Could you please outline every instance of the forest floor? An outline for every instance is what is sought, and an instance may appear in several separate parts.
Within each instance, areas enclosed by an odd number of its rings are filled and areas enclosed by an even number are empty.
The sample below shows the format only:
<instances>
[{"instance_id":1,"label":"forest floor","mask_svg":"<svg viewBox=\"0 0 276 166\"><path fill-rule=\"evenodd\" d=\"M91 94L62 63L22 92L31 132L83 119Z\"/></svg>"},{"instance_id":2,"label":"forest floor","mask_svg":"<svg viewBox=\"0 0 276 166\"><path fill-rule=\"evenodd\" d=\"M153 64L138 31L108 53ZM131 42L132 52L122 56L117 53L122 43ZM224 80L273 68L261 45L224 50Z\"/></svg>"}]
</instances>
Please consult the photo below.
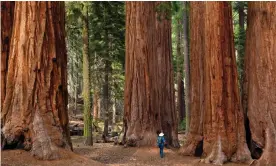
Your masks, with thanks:
<instances>
[{"instance_id":1,"label":"forest floor","mask_svg":"<svg viewBox=\"0 0 276 166\"><path fill-rule=\"evenodd\" d=\"M201 158L191 157L185 157L178 154L176 150L170 149L165 149L165 157L161 159L159 156L159 148L147 148L125 147L117 145L113 145L113 143L94 143L93 147L84 146L82 137L78 136L73 136L72 138L74 153L67 154L64 159L55 161L42 161L34 159L29 153L22 150L10 150L2 151L1 158L2 159L1 164L3 166L44 166L48 165L59 166L67 166L88 165L99 166L103 165L112 166L155 166L153 165L164 166L209 166L209 164L204 164L199 162ZM243 166L240 164L228 163L226 166Z\"/></svg>"}]
</instances>

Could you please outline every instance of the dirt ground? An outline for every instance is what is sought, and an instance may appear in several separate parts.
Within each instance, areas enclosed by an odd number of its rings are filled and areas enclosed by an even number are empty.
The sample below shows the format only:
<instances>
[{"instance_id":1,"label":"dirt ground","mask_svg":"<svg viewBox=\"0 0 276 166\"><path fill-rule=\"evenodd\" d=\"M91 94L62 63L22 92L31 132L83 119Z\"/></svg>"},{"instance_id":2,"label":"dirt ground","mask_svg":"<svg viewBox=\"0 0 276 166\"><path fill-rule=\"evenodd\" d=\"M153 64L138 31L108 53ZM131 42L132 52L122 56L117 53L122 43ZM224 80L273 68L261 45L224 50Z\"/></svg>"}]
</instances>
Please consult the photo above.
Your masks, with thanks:
<instances>
[{"instance_id":1,"label":"dirt ground","mask_svg":"<svg viewBox=\"0 0 276 166\"><path fill-rule=\"evenodd\" d=\"M74 136L72 138L74 153L70 153L66 154L62 160L50 161L43 161L37 160L30 156L30 153L26 152L22 150L10 150L2 151L1 158L1 165L6 166L44 166L48 165L59 166L68 166L87 165L100 166L102 165L113 166L160 166L207 166L210 164L204 164L199 162L201 158L191 157L185 157L178 154L177 151L170 149L165 149L165 157L161 159L159 156L159 148L140 148L130 147L124 148L123 146L113 145L113 143L94 143L93 147L84 146L82 137ZM243 166L238 164L229 163L225 165L232 166Z\"/></svg>"}]
</instances>

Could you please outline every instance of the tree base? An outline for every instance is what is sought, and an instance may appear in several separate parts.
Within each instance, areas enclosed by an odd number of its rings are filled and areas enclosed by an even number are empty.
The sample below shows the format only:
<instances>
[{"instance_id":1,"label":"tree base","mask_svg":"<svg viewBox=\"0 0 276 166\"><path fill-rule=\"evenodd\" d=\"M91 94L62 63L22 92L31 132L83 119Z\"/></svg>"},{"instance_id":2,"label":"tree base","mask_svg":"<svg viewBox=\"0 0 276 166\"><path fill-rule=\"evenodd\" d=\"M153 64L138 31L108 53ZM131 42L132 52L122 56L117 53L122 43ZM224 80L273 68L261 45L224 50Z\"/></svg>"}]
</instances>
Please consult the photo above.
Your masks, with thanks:
<instances>
[{"instance_id":1,"label":"tree base","mask_svg":"<svg viewBox=\"0 0 276 166\"><path fill-rule=\"evenodd\" d=\"M186 156L192 156L196 155L197 150L198 151L201 151L200 157L202 153L202 145L201 147L199 146L201 141L203 140L203 137L200 135L191 134L189 133L187 137L188 137L187 141L184 146L180 148L179 153ZM199 155L198 153L197 157Z\"/></svg>"},{"instance_id":2,"label":"tree base","mask_svg":"<svg viewBox=\"0 0 276 166\"><path fill-rule=\"evenodd\" d=\"M131 136L126 137L126 143L124 143L128 146L134 147L147 146L156 146L157 136L153 131L153 133L149 132L145 132L142 136L142 134L139 136L138 136L135 134L129 135Z\"/></svg>"}]
</instances>

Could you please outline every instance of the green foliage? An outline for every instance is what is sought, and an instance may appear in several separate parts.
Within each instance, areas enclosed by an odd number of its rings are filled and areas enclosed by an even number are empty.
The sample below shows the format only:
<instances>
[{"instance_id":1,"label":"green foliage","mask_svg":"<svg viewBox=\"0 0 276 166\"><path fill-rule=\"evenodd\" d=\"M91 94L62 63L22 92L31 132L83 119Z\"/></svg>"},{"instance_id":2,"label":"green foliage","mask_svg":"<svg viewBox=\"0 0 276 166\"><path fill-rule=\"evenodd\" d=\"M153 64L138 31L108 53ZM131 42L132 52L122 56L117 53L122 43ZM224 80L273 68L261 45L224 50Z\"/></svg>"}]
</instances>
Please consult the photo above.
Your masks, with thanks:
<instances>
[{"instance_id":1,"label":"green foliage","mask_svg":"<svg viewBox=\"0 0 276 166\"><path fill-rule=\"evenodd\" d=\"M186 129L186 118L184 118L180 123L178 127L178 130L182 131Z\"/></svg>"},{"instance_id":2,"label":"green foliage","mask_svg":"<svg viewBox=\"0 0 276 166\"><path fill-rule=\"evenodd\" d=\"M247 16L246 18L247 8L247 2L243 2L239 1L238 2L234 2L232 3L233 13L234 34L234 37L235 49L237 53L237 62L238 74L240 90L242 91L242 87L241 85L243 81L244 71L244 64L245 48L245 44L246 34L245 27L246 29L246 24ZM244 21L244 29L239 26L239 11L240 7L243 7L244 9L245 16Z\"/></svg>"},{"instance_id":3,"label":"green foliage","mask_svg":"<svg viewBox=\"0 0 276 166\"><path fill-rule=\"evenodd\" d=\"M110 97L122 100L123 98L124 77L125 51L125 8L124 2L66 2L66 30L67 34L66 38L67 42L68 62L68 91L71 98L74 98L74 94L77 93L80 98L83 85L82 84L82 50L83 46L82 35L82 18L86 11L82 11L85 4L88 8L88 18L89 26L88 30L89 36L89 52L90 68L91 90L91 94L96 90L101 91L104 79L104 63L106 59L112 62L112 69L109 75L110 84L109 86L112 93Z\"/></svg>"}]
</instances>

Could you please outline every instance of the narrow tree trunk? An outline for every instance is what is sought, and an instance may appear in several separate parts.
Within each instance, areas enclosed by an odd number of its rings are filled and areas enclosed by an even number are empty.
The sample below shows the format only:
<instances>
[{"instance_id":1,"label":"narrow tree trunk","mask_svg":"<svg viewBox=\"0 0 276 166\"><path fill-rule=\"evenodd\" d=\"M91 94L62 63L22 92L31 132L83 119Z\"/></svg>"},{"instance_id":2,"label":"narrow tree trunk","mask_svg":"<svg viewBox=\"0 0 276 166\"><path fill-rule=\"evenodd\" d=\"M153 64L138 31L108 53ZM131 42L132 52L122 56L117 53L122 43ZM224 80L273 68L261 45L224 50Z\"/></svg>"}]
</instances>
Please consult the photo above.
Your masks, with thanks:
<instances>
[{"instance_id":1,"label":"narrow tree trunk","mask_svg":"<svg viewBox=\"0 0 276 166\"><path fill-rule=\"evenodd\" d=\"M74 96L75 100L74 101L74 113L73 111L74 115L76 115L77 109L77 101L78 97L77 90L77 85L75 85L75 92Z\"/></svg>"},{"instance_id":2,"label":"narrow tree trunk","mask_svg":"<svg viewBox=\"0 0 276 166\"><path fill-rule=\"evenodd\" d=\"M111 66L111 62L109 60L105 60L105 74L103 90L104 109L104 135L107 136L108 134L108 125L109 117L110 103L109 96L110 98L109 87L109 75Z\"/></svg>"},{"instance_id":3,"label":"narrow tree trunk","mask_svg":"<svg viewBox=\"0 0 276 166\"><path fill-rule=\"evenodd\" d=\"M98 105L99 101L99 92L96 88L94 91L93 104L93 116L95 120L98 120L99 116L98 113L99 115L99 103Z\"/></svg>"},{"instance_id":4,"label":"narrow tree trunk","mask_svg":"<svg viewBox=\"0 0 276 166\"><path fill-rule=\"evenodd\" d=\"M113 125L116 124L116 99L114 99L114 101L112 105L112 109L113 113L112 120Z\"/></svg>"},{"instance_id":5,"label":"narrow tree trunk","mask_svg":"<svg viewBox=\"0 0 276 166\"><path fill-rule=\"evenodd\" d=\"M12 35L13 23L14 13L14 9L15 3L13 2L3 2L5 1L1 2L1 108L2 110L4 100L6 95L6 81L7 77L8 63L10 48L10 43Z\"/></svg>"},{"instance_id":6,"label":"narrow tree trunk","mask_svg":"<svg viewBox=\"0 0 276 166\"><path fill-rule=\"evenodd\" d=\"M190 87L190 62L189 57L188 40L189 42L188 33L188 26L189 28L188 21L189 23L188 16L188 2L185 2L184 0L183 4L185 7L183 14L183 29L184 43L183 41L184 47L184 64L185 82L185 103L186 121L186 133L188 133L189 132L190 118L191 117L190 112L190 95L189 91Z\"/></svg>"},{"instance_id":7,"label":"narrow tree trunk","mask_svg":"<svg viewBox=\"0 0 276 166\"><path fill-rule=\"evenodd\" d=\"M178 122L181 123L184 119L185 115L185 111L184 94L184 85L183 78L181 72L183 69L183 65L182 68L178 61L177 61L177 110L179 115ZM181 30L180 21L178 21L177 30L177 58L180 58L182 56L181 51ZM181 60L177 60L179 61Z\"/></svg>"},{"instance_id":8,"label":"narrow tree trunk","mask_svg":"<svg viewBox=\"0 0 276 166\"><path fill-rule=\"evenodd\" d=\"M242 30L244 30L245 16L244 7L244 3L246 2L241 2L243 1L237 3L240 4L238 6L239 20L239 28Z\"/></svg>"},{"instance_id":9,"label":"narrow tree trunk","mask_svg":"<svg viewBox=\"0 0 276 166\"><path fill-rule=\"evenodd\" d=\"M244 56L245 49L244 51L245 42L244 44L245 34L245 27L244 29L245 20L244 3L246 3L241 1L236 3L238 3L239 25L239 27L238 36L239 40L238 41L239 48L237 49L238 53L238 60L237 64L240 71L239 76L239 81L241 96L245 95L244 94L243 87L243 81L245 76L244 75ZM246 109L244 108L245 116L246 114Z\"/></svg>"},{"instance_id":10,"label":"narrow tree trunk","mask_svg":"<svg viewBox=\"0 0 276 166\"><path fill-rule=\"evenodd\" d=\"M127 16L126 21L126 75L124 109L124 120L125 130L124 139L128 145L137 146L149 145L150 146L155 146L156 142L156 130L162 130L164 132L169 144L174 146L178 146L177 133L177 123L176 114L174 106L173 81L171 58L171 39L170 20L162 19L159 23L157 19L156 8L157 4L154 2L126 2L126 12Z\"/></svg>"},{"instance_id":11,"label":"narrow tree trunk","mask_svg":"<svg viewBox=\"0 0 276 166\"><path fill-rule=\"evenodd\" d=\"M15 13L13 27L8 64L6 88L6 95L1 112L1 121L3 126L2 130L6 143L10 145L12 144L23 145L25 150L31 150L32 155L40 159L55 159L60 157L60 148L70 148L71 144L68 126L68 119L67 100L68 96L67 87L67 58L65 40L65 7L64 2L15 2Z\"/></svg>"},{"instance_id":12,"label":"narrow tree trunk","mask_svg":"<svg viewBox=\"0 0 276 166\"><path fill-rule=\"evenodd\" d=\"M276 106L276 91L275 87L276 65L276 41L275 43L276 35L276 19L275 21L276 13L276 3L272 2L249 2L248 7L248 25L247 32L246 55L247 57L245 62L248 67L246 71L248 76L248 115L252 137L255 147L261 149L263 152L260 158L256 163L256 165L276 165L276 116L275 112Z\"/></svg>"},{"instance_id":13,"label":"narrow tree trunk","mask_svg":"<svg viewBox=\"0 0 276 166\"><path fill-rule=\"evenodd\" d=\"M84 14L82 18L83 22L83 90L84 110L84 130L85 144L88 145L93 145L92 125L91 109L90 92L91 88L90 87L90 74L89 70L90 66L89 60L90 60L89 56L89 52L88 27L88 4L85 2L84 1L83 14Z\"/></svg>"},{"instance_id":14,"label":"narrow tree trunk","mask_svg":"<svg viewBox=\"0 0 276 166\"><path fill-rule=\"evenodd\" d=\"M183 147L182 152L187 155L191 155L195 154L197 145L203 140L203 154L205 163L222 164L229 160L237 162L246 162L251 160L250 153L246 144L245 138L244 119L239 95L236 63L235 59L234 50L232 16L231 5L227 2L191 2L191 58L191 64L196 64L191 72L191 86L192 84L191 92L192 100L191 104L192 114L190 129L187 142ZM193 109L197 107L198 111Z\"/></svg>"}]
</instances>

